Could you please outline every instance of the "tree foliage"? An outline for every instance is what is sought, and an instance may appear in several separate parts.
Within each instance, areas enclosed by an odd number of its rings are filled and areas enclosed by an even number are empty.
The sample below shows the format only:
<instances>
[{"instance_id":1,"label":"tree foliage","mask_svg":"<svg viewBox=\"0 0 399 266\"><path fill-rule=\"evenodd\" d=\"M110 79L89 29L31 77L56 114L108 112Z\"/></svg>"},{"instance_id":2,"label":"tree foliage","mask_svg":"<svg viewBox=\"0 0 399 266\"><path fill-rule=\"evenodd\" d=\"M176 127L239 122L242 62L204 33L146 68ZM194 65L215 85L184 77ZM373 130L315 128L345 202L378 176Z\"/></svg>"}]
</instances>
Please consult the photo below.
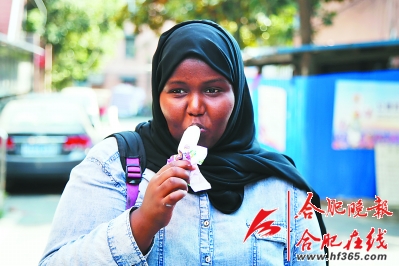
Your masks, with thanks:
<instances>
[{"instance_id":1,"label":"tree foliage","mask_svg":"<svg viewBox=\"0 0 399 266\"><path fill-rule=\"evenodd\" d=\"M165 21L171 20L177 23L187 20L194 19L210 19L220 24L230 32L237 40L241 48L259 46L271 46L292 45L295 32L299 27L298 6L298 0L190 0L186 1L176 0L129 0L128 3L119 15L120 16L131 20L136 26L136 32L140 32L142 25L147 25L152 29L159 32ZM325 22L330 24L334 15L322 9L321 2L340 1L344 0L305 0L309 2L310 14L318 16Z\"/></svg>"},{"instance_id":2,"label":"tree foliage","mask_svg":"<svg viewBox=\"0 0 399 266\"><path fill-rule=\"evenodd\" d=\"M101 64L103 56L112 52L115 48L115 38L122 35L121 26L122 22L117 20L116 13L124 6L125 2L120 0L99 0L95 1L85 0L43 0L47 10L47 18L44 18L33 1L29 1L27 6L28 12L25 24L25 30L28 32L35 32L41 34L43 45L51 44L53 51L52 88L59 89L71 85L73 81L82 81L86 79L89 74L99 68Z\"/></svg>"},{"instance_id":3,"label":"tree foliage","mask_svg":"<svg viewBox=\"0 0 399 266\"><path fill-rule=\"evenodd\" d=\"M155 31L159 31L165 21L170 20L174 21L178 23L186 20L195 19L209 19L219 23L231 33L237 40L241 47L267 45L288 45L292 44L292 40L296 10L294 0L249 0L245 1L239 0L193 0L189 1L173 0L131 0L124 10L124 17L129 18L137 26L136 31L139 32L143 24L147 25Z\"/></svg>"}]
</instances>

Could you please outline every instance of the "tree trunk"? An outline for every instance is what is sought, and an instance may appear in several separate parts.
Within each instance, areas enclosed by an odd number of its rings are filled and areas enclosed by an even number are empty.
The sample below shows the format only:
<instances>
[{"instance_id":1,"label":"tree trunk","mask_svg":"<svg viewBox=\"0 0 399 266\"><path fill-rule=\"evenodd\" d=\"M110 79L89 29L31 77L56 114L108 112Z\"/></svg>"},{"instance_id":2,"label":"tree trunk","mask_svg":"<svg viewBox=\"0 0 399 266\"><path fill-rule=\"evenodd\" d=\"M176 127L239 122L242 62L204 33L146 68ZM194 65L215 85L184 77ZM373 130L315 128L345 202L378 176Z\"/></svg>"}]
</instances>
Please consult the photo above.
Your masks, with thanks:
<instances>
[{"instance_id":1,"label":"tree trunk","mask_svg":"<svg viewBox=\"0 0 399 266\"><path fill-rule=\"evenodd\" d=\"M300 25L300 29L301 43L302 45L307 44L311 44L312 42L312 32L311 19L313 11L312 8L313 10L312 0L298 0L299 7Z\"/></svg>"},{"instance_id":2,"label":"tree trunk","mask_svg":"<svg viewBox=\"0 0 399 266\"><path fill-rule=\"evenodd\" d=\"M313 0L298 0L299 7L300 23L300 29L301 45L306 45L312 43L312 32L311 19L313 12L313 6L312 4ZM313 73L312 66L313 66L313 62L311 53L302 53L300 61L299 70L300 75L307 76Z\"/></svg>"}]
</instances>

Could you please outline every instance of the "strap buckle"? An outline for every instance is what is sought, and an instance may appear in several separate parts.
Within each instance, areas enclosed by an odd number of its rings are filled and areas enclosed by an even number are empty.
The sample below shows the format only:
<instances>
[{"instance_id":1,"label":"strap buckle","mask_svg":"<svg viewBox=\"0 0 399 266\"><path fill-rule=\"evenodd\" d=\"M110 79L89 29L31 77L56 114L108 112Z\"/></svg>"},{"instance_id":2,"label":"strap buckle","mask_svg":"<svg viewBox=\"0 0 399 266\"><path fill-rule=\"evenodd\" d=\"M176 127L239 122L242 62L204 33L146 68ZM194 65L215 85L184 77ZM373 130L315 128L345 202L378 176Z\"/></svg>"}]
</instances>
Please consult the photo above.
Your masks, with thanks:
<instances>
[{"instance_id":1,"label":"strap buckle","mask_svg":"<svg viewBox=\"0 0 399 266\"><path fill-rule=\"evenodd\" d=\"M136 185L140 183L142 179L142 174L140 164L140 159L138 158L126 158L126 172L125 170L126 176L126 181L129 185L130 184Z\"/></svg>"}]
</instances>

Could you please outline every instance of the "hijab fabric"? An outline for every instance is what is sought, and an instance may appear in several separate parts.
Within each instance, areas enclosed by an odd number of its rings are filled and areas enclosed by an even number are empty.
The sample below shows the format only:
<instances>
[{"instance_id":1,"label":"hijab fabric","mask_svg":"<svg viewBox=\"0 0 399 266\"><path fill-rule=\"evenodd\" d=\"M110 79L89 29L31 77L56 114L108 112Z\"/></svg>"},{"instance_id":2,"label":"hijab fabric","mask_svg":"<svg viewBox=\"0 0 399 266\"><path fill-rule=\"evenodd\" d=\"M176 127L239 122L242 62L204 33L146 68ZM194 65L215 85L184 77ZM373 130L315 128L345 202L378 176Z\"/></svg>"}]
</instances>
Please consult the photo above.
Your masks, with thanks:
<instances>
[{"instance_id":1,"label":"hijab fabric","mask_svg":"<svg viewBox=\"0 0 399 266\"><path fill-rule=\"evenodd\" d=\"M234 88L235 100L235 105L225 131L218 142L208 150L208 154L203 164L199 167L201 172L211 185L213 189L206 191L213 206L220 211L227 214L232 213L239 209L244 197L244 186L250 183L270 177L277 177L292 183L299 188L313 192L312 203L320 208L320 198L308 185L296 169L291 159L279 153L271 152L261 148L255 138L255 129L253 108L249 90L244 72L243 62L240 49L234 38L226 31L216 23L206 20L194 20L178 24L161 35L152 63L152 78L153 120L138 125L136 129L143 139L147 157L147 167L155 172L165 165L167 159L172 155L177 153L178 142L171 135L160 107L159 96L166 82L180 62L189 57L195 57L202 60L229 80ZM320 213L315 213L318 217L321 229L325 232L325 228Z\"/></svg>"}]
</instances>

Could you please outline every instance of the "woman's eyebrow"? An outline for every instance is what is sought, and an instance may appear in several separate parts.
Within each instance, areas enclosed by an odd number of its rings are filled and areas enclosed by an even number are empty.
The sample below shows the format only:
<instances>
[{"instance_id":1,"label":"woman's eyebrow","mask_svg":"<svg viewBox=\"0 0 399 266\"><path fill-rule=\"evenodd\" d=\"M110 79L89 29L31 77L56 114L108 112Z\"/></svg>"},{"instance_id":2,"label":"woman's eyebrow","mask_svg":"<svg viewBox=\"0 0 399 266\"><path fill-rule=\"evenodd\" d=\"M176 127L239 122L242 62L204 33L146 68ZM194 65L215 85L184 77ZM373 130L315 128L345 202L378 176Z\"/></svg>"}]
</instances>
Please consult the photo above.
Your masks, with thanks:
<instances>
[{"instance_id":1,"label":"woman's eyebrow","mask_svg":"<svg viewBox=\"0 0 399 266\"><path fill-rule=\"evenodd\" d=\"M185 82L181 81L169 81L165 84L172 84L170 85L175 84L177 85L186 84Z\"/></svg>"},{"instance_id":2,"label":"woman's eyebrow","mask_svg":"<svg viewBox=\"0 0 399 266\"><path fill-rule=\"evenodd\" d=\"M228 83L230 82L226 79L222 78L216 78L214 79L209 80L202 82L205 84L209 84L217 82L221 82ZM175 81L171 80L173 81L169 81L165 84L174 85L181 85L186 84L186 82L177 80Z\"/></svg>"},{"instance_id":3,"label":"woman's eyebrow","mask_svg":"<svg viewBox=\"0 0 399 266\"><path fill-rule=\"evenodd\" d=\"M223 78L215 78L217 79L208 80L204 82L206 84L218 82L230 83L229 82L227 79Z\"/></svg>"}]
</instances>

